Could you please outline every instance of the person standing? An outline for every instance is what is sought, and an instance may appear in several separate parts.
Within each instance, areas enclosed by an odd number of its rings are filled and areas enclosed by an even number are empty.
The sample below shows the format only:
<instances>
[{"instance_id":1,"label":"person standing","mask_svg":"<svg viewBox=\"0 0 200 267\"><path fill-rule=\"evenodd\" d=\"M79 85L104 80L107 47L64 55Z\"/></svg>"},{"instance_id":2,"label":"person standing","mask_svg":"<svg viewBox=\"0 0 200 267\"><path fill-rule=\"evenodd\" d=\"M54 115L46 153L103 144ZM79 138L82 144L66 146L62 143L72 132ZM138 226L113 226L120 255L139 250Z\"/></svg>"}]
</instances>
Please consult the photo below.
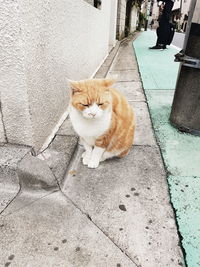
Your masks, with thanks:
<instances>
[{"instance_id":1,"label":"person standing","mask_svg":"<svg viewBox=\"0 0 200 267\"><path fill-rule=\"evenodd\" d=\"M170 44L173 38L174 34L174 27L172 23L170 21L171 17L171 13L174 3L174 1L172 0L163 0L164 4L164 5L161 16L160 15L159 22L159 26L157 29L157 41L155 46L148 48L151 49L157 49L161 50L166 49L166 46Z\"/></svg>"}]
</instances>

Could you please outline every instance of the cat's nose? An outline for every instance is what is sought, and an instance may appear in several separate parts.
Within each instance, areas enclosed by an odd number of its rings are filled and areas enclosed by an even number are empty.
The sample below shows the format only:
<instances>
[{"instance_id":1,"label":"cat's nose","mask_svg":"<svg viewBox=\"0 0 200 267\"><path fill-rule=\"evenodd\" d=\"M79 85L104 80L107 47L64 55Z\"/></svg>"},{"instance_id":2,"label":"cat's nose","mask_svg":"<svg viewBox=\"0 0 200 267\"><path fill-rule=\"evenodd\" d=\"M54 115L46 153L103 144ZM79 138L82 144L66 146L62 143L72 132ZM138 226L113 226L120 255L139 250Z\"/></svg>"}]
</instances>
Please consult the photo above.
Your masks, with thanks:
<instances>
[{"instance_id":1,"label":"cat's nose","mask_svg":"<svg viewBox=\"0 0 200 267\"><path fill-rule=\"evenodd\" d=\"M88 115L92 117L95 117L96 114L94 113L89 113Z\"/></svg>"}]
</instances>

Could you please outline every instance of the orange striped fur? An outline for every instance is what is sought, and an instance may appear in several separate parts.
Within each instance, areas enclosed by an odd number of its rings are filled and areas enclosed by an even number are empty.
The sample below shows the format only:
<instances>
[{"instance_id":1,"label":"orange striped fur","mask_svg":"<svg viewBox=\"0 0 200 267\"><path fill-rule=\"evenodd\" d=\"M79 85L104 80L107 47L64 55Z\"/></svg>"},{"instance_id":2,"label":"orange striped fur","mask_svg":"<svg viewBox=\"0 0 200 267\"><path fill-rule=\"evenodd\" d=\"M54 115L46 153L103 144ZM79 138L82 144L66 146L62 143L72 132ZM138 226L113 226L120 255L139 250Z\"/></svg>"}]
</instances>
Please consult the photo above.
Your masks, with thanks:
<instances>
[{"instance_id":1,"label":"orange striped fur","mask_svg":"<svg viewBox=\"0 0 200 267\"><path fill-rule=\"evenodd\" d=\"M118 91L111 87L115 80L105 79L92 79L76 82L71 82L72 93L71 96L71 104L74 108L80 112L83 112L86 107L93 105L91 104L96 103L100 109L104 110L110 110L111 116L110 124L107 130L100 135L96 137L95 146L103 148L108 152L113 152L116 156L120 157L124 157L129 151L133 143L135 127L134 113L131 107L125 97Z\"/></svg>"}]
</instances>

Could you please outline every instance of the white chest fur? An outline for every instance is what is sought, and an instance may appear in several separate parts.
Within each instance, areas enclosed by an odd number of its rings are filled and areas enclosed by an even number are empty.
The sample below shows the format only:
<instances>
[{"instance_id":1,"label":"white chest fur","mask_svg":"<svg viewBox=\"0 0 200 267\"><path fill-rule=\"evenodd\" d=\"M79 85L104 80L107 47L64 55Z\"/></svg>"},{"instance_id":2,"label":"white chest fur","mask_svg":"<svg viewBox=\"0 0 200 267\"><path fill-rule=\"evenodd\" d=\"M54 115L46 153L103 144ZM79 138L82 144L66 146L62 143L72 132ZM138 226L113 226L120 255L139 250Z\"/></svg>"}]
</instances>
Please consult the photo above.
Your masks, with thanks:
<instances>
[{"instance_id":1,"label":"white chest fur","mask_svg":"<svg viewBox=\"0 0 200 267\"><path fill-rule=\"evenodd\" d=\"M81 113L72 106L70 106L70 118L74 129L80 137L81 137L85 139L90 140L91 145L94 145L91 143L94 143L97 138L103 134L109 129L111 121L111 111L107 110L105 110L103 114L100 118L95 119L87 119L82 116Z\"/></svg>"}]
</instances>

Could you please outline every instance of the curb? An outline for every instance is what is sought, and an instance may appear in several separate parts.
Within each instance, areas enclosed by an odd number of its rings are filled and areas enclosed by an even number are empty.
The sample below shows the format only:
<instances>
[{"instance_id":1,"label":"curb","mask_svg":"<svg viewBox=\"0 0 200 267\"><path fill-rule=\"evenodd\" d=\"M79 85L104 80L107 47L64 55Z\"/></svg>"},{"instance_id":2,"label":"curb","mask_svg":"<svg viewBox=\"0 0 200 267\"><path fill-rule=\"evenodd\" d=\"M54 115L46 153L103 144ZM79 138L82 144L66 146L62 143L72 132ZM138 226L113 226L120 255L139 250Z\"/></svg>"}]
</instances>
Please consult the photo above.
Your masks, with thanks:
<instances>
[{"instance_id":1,"label":"curb","mask_svg":"<svg viewBox=\"0 0 200 267\"><path fill-rule=\"evenodd\" d=\"M32 148L27 146L11 144L0 144L0 183L2 192L12 192L9 200L4 200L4 193L0 204L3 208L3 212L20 192L24 190L35 190L33 191L44 190L49 191L57 189L59 190L65 176L71 160L77 148L78 140L78 136L75 134L68 117L61 126L50 144L43 152L36 156ZM127 41L127 37L124 40L118 41L105 60L93 78L105 78L120 47L123 43Z\"/></svg>"}]
</instances>

